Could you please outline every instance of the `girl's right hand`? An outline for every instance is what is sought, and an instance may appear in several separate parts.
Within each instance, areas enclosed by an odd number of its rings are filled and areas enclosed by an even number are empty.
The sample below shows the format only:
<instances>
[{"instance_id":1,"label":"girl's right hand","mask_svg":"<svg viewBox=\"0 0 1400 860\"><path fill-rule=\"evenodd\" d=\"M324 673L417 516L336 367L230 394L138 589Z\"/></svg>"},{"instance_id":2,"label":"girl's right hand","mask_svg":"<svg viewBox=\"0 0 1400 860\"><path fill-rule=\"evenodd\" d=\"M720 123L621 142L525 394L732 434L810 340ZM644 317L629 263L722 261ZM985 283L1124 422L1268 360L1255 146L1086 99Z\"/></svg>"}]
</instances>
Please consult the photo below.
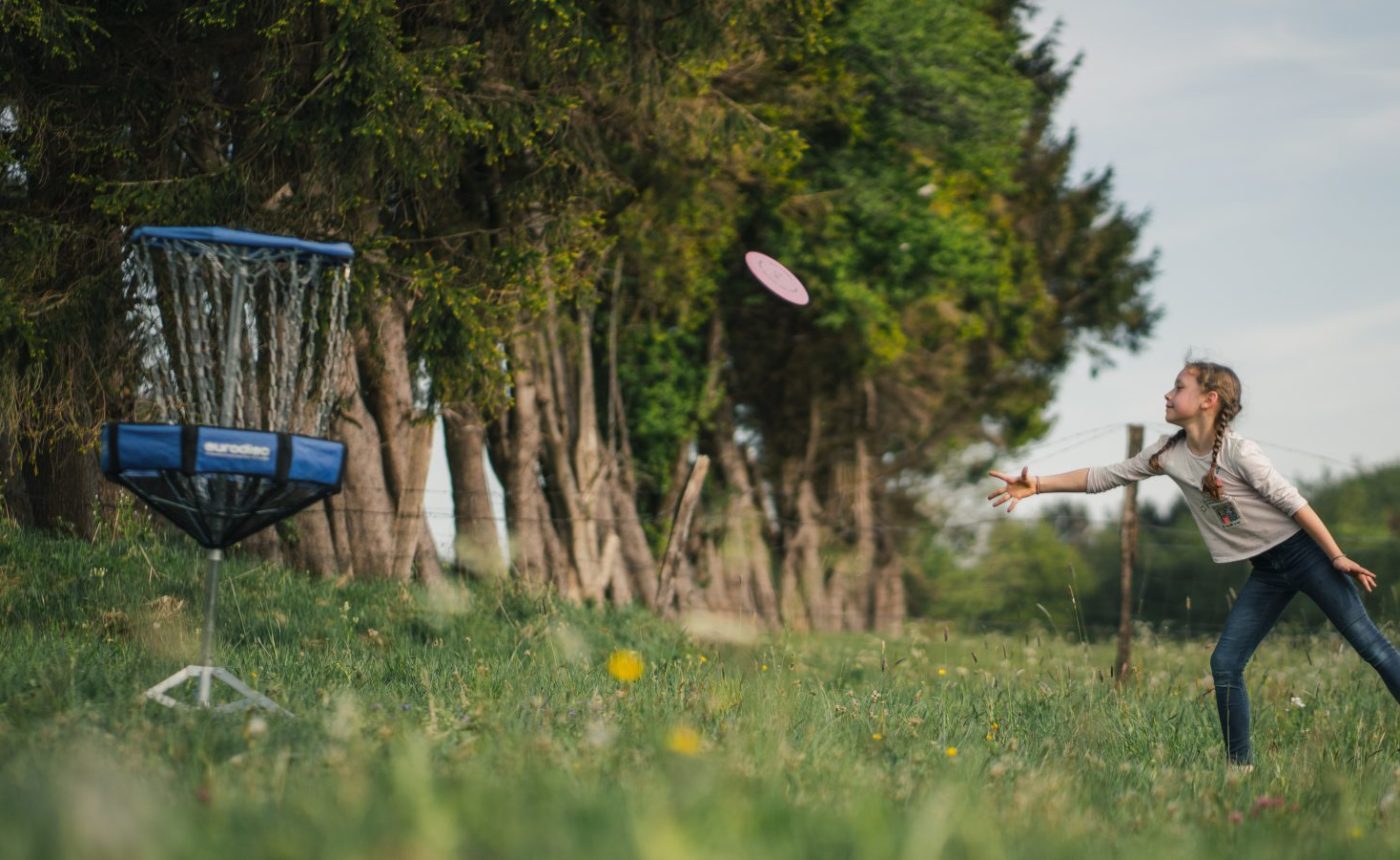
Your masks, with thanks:
<instances>
[{"instance_id":1,"label":"girl's right hand","mask_svg":"<svg viewBox=\"0 0 1400 860\"><path fill-rule=\"evenodd\" d=\"M1375 574L1362 566L1345 555L1341 555L1332 560L1334 570L1352 577L1368 593L1374 590L1376 583Z\"/></svg>"},{"instance_id":2,"label":"girl's right hand","mask_svg":"<svg viewBox=\"0 0 1400 860\"><path fill-rule=\"evenodd\" d=\"M990 476L1005 482L1005 486L990 494L987 498L996 507L1010 502L1006 513L1012 512L1020 501L1039 492L1038 479L1028 475L1028 467L1023 467L1022 471L1019 476L1010 475L996 471L989 471Z\"/></svg>"}]
</instances>

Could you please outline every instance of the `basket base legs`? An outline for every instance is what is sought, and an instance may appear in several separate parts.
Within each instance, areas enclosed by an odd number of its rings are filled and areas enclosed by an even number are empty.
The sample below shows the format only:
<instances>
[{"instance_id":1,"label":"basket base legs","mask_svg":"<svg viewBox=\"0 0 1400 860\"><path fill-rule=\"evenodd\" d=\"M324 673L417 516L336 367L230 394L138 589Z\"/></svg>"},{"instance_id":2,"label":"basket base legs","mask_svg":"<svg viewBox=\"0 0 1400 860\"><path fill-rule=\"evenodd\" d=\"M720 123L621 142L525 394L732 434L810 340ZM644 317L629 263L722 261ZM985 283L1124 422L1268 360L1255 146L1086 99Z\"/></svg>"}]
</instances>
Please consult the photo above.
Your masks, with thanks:
<instances>
[{"instance_id":1,"label":"basket base legs","mask_svg":"<svg viewBox=\"0 0 1400 860\"><path fill-rule=\"evenodd\" d=\"M289 716L293 715L269 698L247 686L223 667L188 665L144 692L146 697L167 707L178 708L202 708L220 712L233 712L255 707L260 707L270 712ZM199 691L197 704L191 705L167 696L167 691L191 679L199 679ZM243 697L213 707L210 702L210 687L213 680L221 682Z\"/></svg>"}]
</instances>

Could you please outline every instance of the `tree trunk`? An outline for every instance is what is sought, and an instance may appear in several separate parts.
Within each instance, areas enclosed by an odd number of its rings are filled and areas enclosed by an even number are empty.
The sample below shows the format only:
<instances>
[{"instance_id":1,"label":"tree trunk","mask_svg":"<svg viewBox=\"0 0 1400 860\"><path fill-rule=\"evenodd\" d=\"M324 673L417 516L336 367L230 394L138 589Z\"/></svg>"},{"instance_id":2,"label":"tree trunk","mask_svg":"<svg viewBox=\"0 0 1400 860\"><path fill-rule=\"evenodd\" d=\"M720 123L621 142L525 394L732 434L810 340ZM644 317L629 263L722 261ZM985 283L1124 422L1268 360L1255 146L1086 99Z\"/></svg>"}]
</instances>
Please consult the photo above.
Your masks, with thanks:
<instances>
[{"instance_id":1,"label":"tree trunk","mask_svg":"<svg viewBox=\"0 0 1400 860\"><path fill-rule=\"evenodd\" d=\"M411 579L416 564L421 581L436 582L442 578L442 572L424 514L424 492L430 460L434 422L419 419L405 429L407 462L405 473L398 477L397 496L395 500L396 515L394 536L395 556L394 578L402 580Z\"/></svg>"},{"instance_id":2,"label":"tree trunk","mask_svg":"<svg viewBox=\"0 0 1400 860\"><path fill-rule=\"evenodd\" d=\"M618 323L622 298L622 260L620 256L615 262L612 289L612 306L609 318L608 353L608 375L607 446L613 467L607 490L611 495L611 520L619 540L619 550L622 569L628 581L628 590L649 606L655 601L658 584L656 563L637 508L637 493L630 441L618 370ZM621 603L620 585L613 592L614 603Z\"/></svg>"},{"instance_id":3,"label":"tree trunk","mask_svg":"<svg viewBox=\"0 0 1400 860\"><path fill-rule=\"evenodd\" d=\"M876 511L879 500L878 488L874 484L875 462L869 451L869 430L861 430L855 441L855 461L851 473L852 481L841 497L849 498L855 544L847 570L847 609L845 621L847 629L874 630L894 634L901 630L906 611L902 569L896 548L891 540L883 539L878 529L879 518Z\"/></svg>"},{"instance_id":4,"label":"tree trunk","mask_svg":"<svg viewBox=\"0 0 1400 860\"><path fill-rule=\"evenodd\" d=\"M353 556L348 548L337 548L335 529L332 524L332 500L323 500L297 513L289 520L278 523L276 528L249 538L248 549L258 556L305 571L318 580L340 576L354 576ZM357 393L350 386L353 349L345 347L339 364L331 371L337 377L325 383L330 395L338 398ZM346 458L351 456L347 447Z\"/></svg>"},{"instance_id":5,"label":"tree trunk","mask_svg":"<svg viewBox=\"0 0 1400 860\"><path fill-rule=\"evenodd\" d=\"M873 380L867 380L864 385L865 416L857 447L858 474L864 501L857 521L862 529L860 555L869 566L869 593L870 603L869 622L871 629L889 635L900 635L907 612L907 606L899 548L889 532L877 533L877 523L882 520L877 511L883 497L882 487L876 484L877 463L870 451L870 434L878 426L877 407L877 389Z\"/></svg>"},{"instance_id":6,"label":"tree trunk","mask_svg":"<svg viewBox=\"0 0 1400 860\"><path fill-rule=\"evenodd\" d=\"M497 527L487 472L486 455L486 425L474 404L460 402L443 409L443 421L447 459L451 481L454 510L456 564L470 575L480 578L497 579L506 576L507 570Z\"/></svg>"},{"instance_id":7,"label":"tree trunk","mask_svg":"<svg viewBox=\"0 0 1400 860\"><path fill-rule=\"evenodd\" d=\"M344 524L340 533L353 567L342 571L347 576L389 577L393 572L394 536L394 505L381 455L382 447L378 425L371 416L359 391L352 391L346 399L346 406L333 425L333 435L346 445L346 461L341 495L331 498L329 505L333 523L339 521Z\"/></svg>"},{"instance_id":8,"label":"tree trunk","mask_svg":"<svg viewBox=\"0 0 1400 860\"><path fill-rule=\"evenodd\" d=\"M392 520L389 575L402 581L411 578L416 560L419 578L427 583L442 579L442 571L429 538L427 552L420 551L427 526L423 518L423 495L431 447L432 423L413 406L414 382L408 356L406 327L409 309L394 300L373 303L369 311L369 324L355 333L359 371L365 404L378 429L381 449L378 458L392 503L385 510Z\"/></svg>"},{"instance_id":9,"label":"tree trunk","mask_svg":"<svg viewBox=\"0 0 1400 860\"><path fill-rule=\"evenodd\" d=\"M901 634L907 613L907 605L901 565L898 557L891 554L885 562L876 570L874 588L873 629L886 635L897 636Z\"/></svg>"},{"instance_id":10,"label":"tree trunk","mask_svg":"<svg viewBox=\"0 0 1400 860\"><path fill-rule=\"evenodd\" d=\"M0 513L12 518L22 526L31 526L33 522L33 513L28 496L27 487L20 472L18 453L11 434L0 431Z\"/></svg>"},{"instance_id":11,"label":"tree trunk","mask_svg":"<svg viewBox=\"0 0 1400 860\"><path fill-rule=\"evenodd\" d=\"M506 468L505 495L512 561L519 578L527 584L543 586L548 582L545 530L551 528L548 503L543 494L539 465L543 442L538 407L538 386L533 353L528 334L519 334L511 343L512 378L514 393L512 409L503 419L499 435Z\"/></svg>"},{"instance_id":12,"label":"tree trunk","mask_svg":"<svg viewBox=\"0 0 1400 860\"><path fill-rule=\"evenodd\" d=\"M720 475L719 481L726 489L723 519L707 534L698 562L699 574L696 580L703 585L705 602L710 610L752 618L756 616L772 627L779 623L778 599L773 586L772 559L763 534L766 519L757 503L757 496L744 455L736 441L732 401L724 390L722 380L728 358L722 318L717 314L712 320L707 343L707 372L701 403L713 406L713 426L706 441L716 457Z\"/></svg>"},{"instance_id":13,"label":"tree trunk","mask_svg":"<svg viewBox=\"0 0 1400 860\"><path fill-rule=\"evenodd\" d=\"M326 503L321 502L295 515L289 522L295 534L295 540L282 542L285 549L276 555L271 553L281 547L269 547L265 557L274 558L280 556L283 562L310 573L315 578L322 579L336 575L340 569L340 560L337 555Z\"/></svg>"},{"instance_id":14,"label":"tree trunk","mask_svg":"<svg viewBox=\"0 0 1400 860\"><path fill-rule=\"evenodd\" d=\"M22 468L21 476L33 526L41 529L59 531L89 540L94 532L95 521L93 515L100 475L96 456L76 439L64 434L34 452L31 463Z\"/></svg>"},{"instance_id":15,"label":"tree trunk","mask_svg":"<svg viewBox=\"0 0 1400 860\"><path fill-rule=\"evenodd\" d=\"M819 528L816 521L815 493L808 478L797 479L793 495L795 503L792 513L797 523L795 528L785 529L784 553L781 564L781 606L783 620L786 626L799 630L817 629L822 630L833 629L827 622L825 582L818 553L819 541Z\"/></svg>"},{"instance_id":16,"label":"tree trunk","mask_svg":"<svg viewBox=\"0 0 1400 860\"><path fill-rule=\"evenodd\" d=\"M757 614L769 627L780 624L779 601L773 582L772 558L764 534L766 518L756 502L757 496L746 459L736 440L731 401L724 399L717 412L713 446L728 494L721 536L713 562L717 569L710 579L723 578L736 604L736 610L744 614Z\"/></svg>"},{"instance_id":17,"label":"tree trunk","mask_svg":"<svg viewBox=\"0 0 1400 860\"><path fill-rule=\"evenodd\" d=\"M562 508L561 530L566 532L570 561L569 570L555 570L555 580L566 595L574 583L563 579L576 580L580 599L603 603L606 575L600 565L600 543L597 524L593 514L592 497L602 472L593 402L594 395L591 372L591 344L585 334L590 328L582 312L575 353L578 361L577 388L570 390L571 381L557 323L555 305L550 301L547 328L551 335L535 339L542 358L540 365L546 376L540 387L540 411L544 425L553 491Z\"/></svg>"},{"instance_id":18,"label":"tree trunk","mask_svg":"<svg viewBox=\"0 0 1400 860\"><path fill-rule=\"evenodd\" d=\"M544 440L542 470L549 480L549 499L555 506L558 525L553 531L566 555L552 566L552 581L563 595L595 603L628 604L637 594L652 602L657 590L657 570L637 514L615 365L615 347L609 346L609 388L605 411L608 430L606 443L599 409L593 348L594 328L592 305L582 301L572 320L564 319L561 308L550 298L543 327L545 333L531 340L538 374L537 409ZM609 337L616 337L615 315Z\"/></svg>"},{"instance_id":19,"label":"tree trunk","mask_svg":"<svg viewBox=\"0 0 1400 860\"><path fill-rule=\"evenodd\" d=\"M797 525L785 528L784 555L782 562L782 578L785 589L792 589L782 595L785 624L800 624L804 609L806 623L818 631L840 630L841 618L840 589L827 589L827 575L820 553L823 543L823 531L821 527L821 508L815 484L815 475L822 430L821 405L814 398L809 407L809 423L806 453L801 461L790 458L782 465L783 498L788 504L788 518Z\"/></svg>"},{"instance_id":20,"label":"tree trunk","mask_svg":"<svg viewBox=\"0 0 1400 860\"><path fill-rule=\"evenodd\" d=\"M631 591L649 606L654 600L658 586L657 577L657 565L642 525L636 505L635 487L630 478L619 477L611 485L613 508L623 569L628 578Z\"/></svg>"},{"instance_id":21,"label":"tree trunk","mask_svg":"<svg viewBox=\"0 0 1400 860\"><path fill-rule=\"evenodd\" d=\"M708 456L700 455L693 466L672 521L666 549L663 555L659 576L658 596L652 608L666 615L673 615L676 608L676 598L679 594L679 609L687 608L692 602L688 595L693 588L692 569L688 563L691 522L699 500L710 462Z\"/></svg>"},{"instance_id":22,"label":"tree trunk","mask_svg":"<svg viewBox=\"0 0 1400 860\"><path fill-rule=\"evenodd\" d=\"M358 571L385 570L365 563L363 559L358 567L356 552L368 552L373 547L355 543L351 529L352 517L362 510L380 510L379 505L387 505L388 495L383 489L381 480L379 494L360 499L344 485L341 493L306 511L305 518L325 517L331 547L313 546L303 561L304 567L319 577L355 578ZM378 438L364 439L351 432L361 428L343 416L337 416L331 427L332 434L346 443L346 482L358 458L371 458L378 449ZM347 342L338 366L340 378L332 387L342 401L363 412L364 408L359 392L357 370L352 346ZM360 420L373 428L362 413ZM380 540L389 540L386 534Z\"/></svg>"},{"instance_id":23,"label":"tree trunk","mask_svg":"<svg viewBox=\"0 0 1400 860\"><path fill-rule=\"evenodd\" d=\"M841 516L850 516L849 524L843 522L837 532L849 532L853 538L853 545L846 545L830 590L839 594L842 610L842 626L849 630L867 630L873 625L873 602L876 572L876 537L871 484L871 467L866 432L858 433L854 443L853 462L836 464L833 469L834 483L832 499Z\"/></svg>"}]
</instances>

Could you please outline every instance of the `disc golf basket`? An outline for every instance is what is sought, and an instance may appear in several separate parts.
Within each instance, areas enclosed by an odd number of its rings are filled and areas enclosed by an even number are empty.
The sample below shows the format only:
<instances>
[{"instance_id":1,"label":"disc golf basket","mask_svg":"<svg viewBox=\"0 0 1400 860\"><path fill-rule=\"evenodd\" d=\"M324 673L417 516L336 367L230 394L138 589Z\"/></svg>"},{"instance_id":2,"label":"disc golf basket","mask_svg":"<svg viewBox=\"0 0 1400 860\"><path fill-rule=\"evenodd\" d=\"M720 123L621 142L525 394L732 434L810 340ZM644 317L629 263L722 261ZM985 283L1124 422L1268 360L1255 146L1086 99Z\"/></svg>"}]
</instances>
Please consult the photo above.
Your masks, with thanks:
<instances>
[{"instance_id":1,"label":"disc golf basket","mask_svg":"<svg viewBox=\"0 0 1400 860\"><path fill-rule=\"evenodd\" d=\"M134 420L104 426L100 464L105 475L131 491L206 548L205 611L199 663L187 666L147 690L145 696L169 707L188 707L167 694L173 687L198 678L197 707L229 712L255 706L286 714L282 708L213 662L218 576L226 547L340 490L345 458L344 445L326 438L344 346L351 246L208 227L141 227L130 233L124 271L138 344L141 374ZM213 706L212 680L221 681L242 698Z\"/></svg>"}]
</instances>

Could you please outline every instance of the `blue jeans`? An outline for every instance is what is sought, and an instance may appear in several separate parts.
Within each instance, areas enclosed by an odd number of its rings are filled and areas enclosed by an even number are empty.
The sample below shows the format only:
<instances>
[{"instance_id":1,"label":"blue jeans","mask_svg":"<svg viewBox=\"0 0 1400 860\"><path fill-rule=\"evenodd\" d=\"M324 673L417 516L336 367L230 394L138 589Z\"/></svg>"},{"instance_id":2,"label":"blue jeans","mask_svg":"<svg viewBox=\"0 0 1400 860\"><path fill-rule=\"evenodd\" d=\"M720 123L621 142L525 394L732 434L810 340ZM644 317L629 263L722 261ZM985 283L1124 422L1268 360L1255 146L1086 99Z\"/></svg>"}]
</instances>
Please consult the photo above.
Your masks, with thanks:
<instances>
[{"instance_id":1,"label":"blue jeans","mask_svg":"<svg viewBox=\"0 0 1400 860\"><path fill-rule=\"evenodd\" d=\"M1295 594L1301 592L1310 597L1358 653L1377 670L1392 695L1400 702L1400 655L1367 615L1352 577L1335 571L1322 549L1302 530L1291 538L1251 559L1253 569L1228 615L1219 640L1210 660L1218 710L1229 761L1242 764L1252 762L1249 701L1243 677L1246 664Z\"/></svg>"}]
</instances>

